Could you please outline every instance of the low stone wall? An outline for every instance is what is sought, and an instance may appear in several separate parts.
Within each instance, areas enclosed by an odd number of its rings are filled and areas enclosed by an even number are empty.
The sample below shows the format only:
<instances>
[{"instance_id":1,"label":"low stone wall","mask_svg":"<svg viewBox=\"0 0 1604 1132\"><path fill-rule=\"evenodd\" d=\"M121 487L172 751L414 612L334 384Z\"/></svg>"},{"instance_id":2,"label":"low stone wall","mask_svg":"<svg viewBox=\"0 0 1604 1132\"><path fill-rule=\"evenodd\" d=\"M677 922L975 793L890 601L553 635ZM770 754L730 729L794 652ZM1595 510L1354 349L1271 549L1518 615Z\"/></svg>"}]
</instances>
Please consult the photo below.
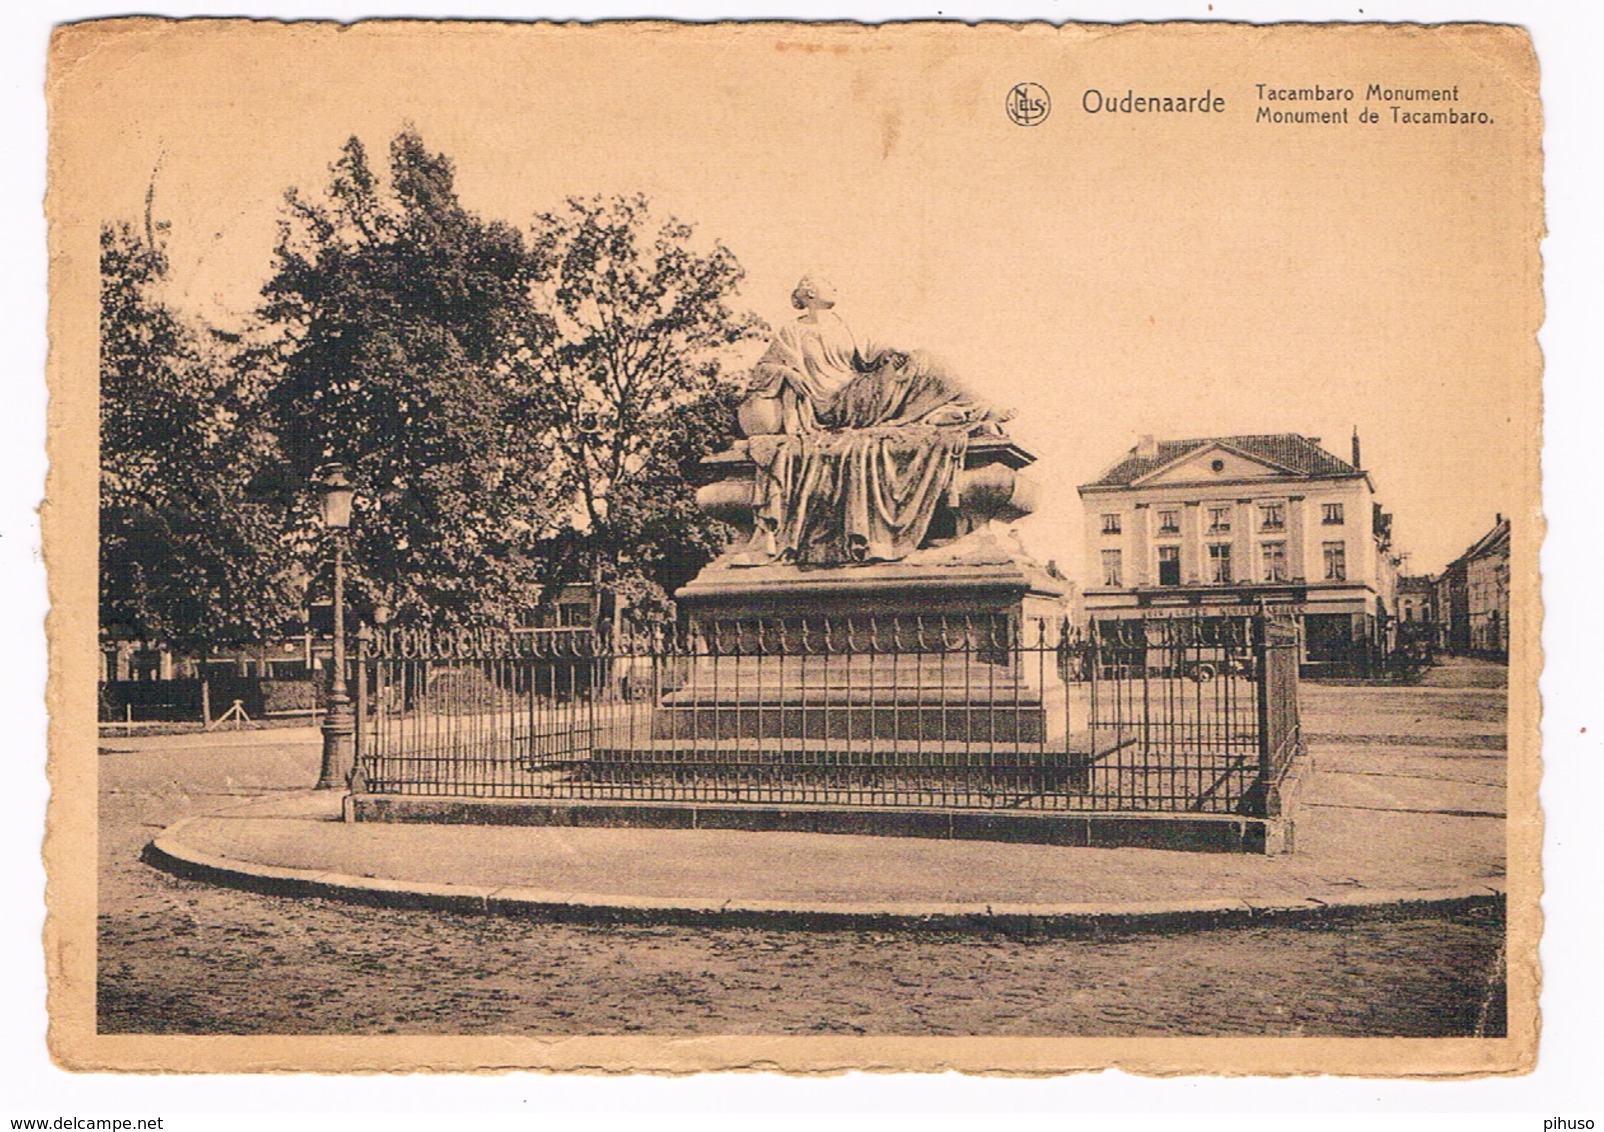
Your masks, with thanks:
<instances>
[{"instance_id":1,"label":"low stone wall","mask_svg":"<svg viewBox=\"0 0 1604 1132\"><path fill-rule=\"evenodd\" d=\"M416 823L779 831L1030 843L1078 847L1133 847L1197 852L1274 853L1291 848L1291 818L1267 819L1235 815L1098 812L1035 814L956 810L690 803L587 801L379 795L352 795L346 799L345 816L350 821Z\"/></svg>"}]
</instances>

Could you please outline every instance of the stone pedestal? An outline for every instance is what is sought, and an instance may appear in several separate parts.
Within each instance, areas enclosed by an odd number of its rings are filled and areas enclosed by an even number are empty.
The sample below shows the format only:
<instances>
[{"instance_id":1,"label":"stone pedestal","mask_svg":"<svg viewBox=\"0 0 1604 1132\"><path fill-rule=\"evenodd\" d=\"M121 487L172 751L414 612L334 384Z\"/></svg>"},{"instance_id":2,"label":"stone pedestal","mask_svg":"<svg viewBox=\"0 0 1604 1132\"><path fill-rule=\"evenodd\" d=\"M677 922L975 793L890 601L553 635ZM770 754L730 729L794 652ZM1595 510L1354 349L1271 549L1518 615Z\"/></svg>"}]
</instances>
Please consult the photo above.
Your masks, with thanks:
<instances>
[{"instance_id":1,"label":"stone pedestal","mask_svg":"<svg viewBox=\"0 0 1604 1132\"><path fill-rule=\"evenodd\" d=\"M674 595L707 655L688 672L684 686L665 693L652 722L654 737L687 742L776 739L852 744L956 744L963 747L1048 743L1062 733L1061 684L1055 651L1067 613L1067 582L1031 559L1003 525L1034 510L1035 487L1023 470L1035 458L1005 436L972 440L962 470L933 521L924 546L898 561L810 567L764 561L751 541L756 470L743 445L706 459L699 504L741 532L730 549Z\"/></svg>"},{"instance_id":2,"label":"stone pedestal","mask_svg":"<svg viewBox=\"0 0 1604 1132\"><path fill-rule=\"evenodd\" d=\"M1026 648L975 649L959 644L956 631L949 634L954 651L878 654L716 656L702 659L684 673L680 685L661 696L653 717L653 739L714 741L768 738L826 742L872 741L889 749L903 743L923 747L948 743L962 746L1039 743L1065 734L1062 687L1054 641Z\"/></svg>"},{"instance_id":3,"label":"stone pedestal","mask_svg":"<svg viewBox=\"0 0 1604 1132\"><path fill-rule=\"evenodd\" d=\"M766 626L798 636L806 630L815 644L828 632L841 638L826 651L911 651L924 648L916 638L920 624L932 635L944 620L952 634L969 633L967 648L979 651L1002 644L1001 631L982 627L1005 622L1016 638L1035 645L1031 631L1046 623L1056 624L1065 614L1068 583L1031 559L1006 532L988 526L945 544L922 549L899 561L828 567L805 567L786 564L747 564L739 552L725 554L674 595L697 631L741 637L740 650L753 651ZM881 633L883 647L869 644L871 632Z\"/></svg>"}]
</instances>

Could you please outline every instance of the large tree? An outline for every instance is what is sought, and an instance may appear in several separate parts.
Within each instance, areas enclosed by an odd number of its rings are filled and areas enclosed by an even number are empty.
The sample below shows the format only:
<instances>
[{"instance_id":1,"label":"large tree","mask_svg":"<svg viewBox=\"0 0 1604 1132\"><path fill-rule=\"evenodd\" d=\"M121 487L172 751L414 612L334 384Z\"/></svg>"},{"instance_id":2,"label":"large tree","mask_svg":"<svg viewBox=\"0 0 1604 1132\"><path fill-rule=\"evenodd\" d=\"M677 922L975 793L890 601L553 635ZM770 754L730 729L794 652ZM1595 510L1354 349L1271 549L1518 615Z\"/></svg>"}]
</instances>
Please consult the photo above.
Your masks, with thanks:
<instances>
[{"instance_id":1,"label":"large tree","mask_svg":"<svg viewBox=\"0 0 1604 1132\"><path fill-rule=\"evenodd\" d=\"M359 488L352 558L355 604L387 605L399 619L456 622L507 618L532 595L542 538L550 533L553 494L544 474L549 461L545 428L527 418L529 366L550 339L550 328L528 301L535 268L520 232L508 225L481 219L465 209L455 193L453 165L408 129L393 140L386 184L374 173L359 139L348 141L320 198L291 190L262 314L279 335L272 405L292 471L308 480L325 461L351 466Z\"/></svg>"},{"instance_id":2,"label":"large tree","mask_svg":"<svg viewBox=\"0 0 1604 1132\"><path fill-rule=\"evenodd\" d=\"M276 458L274 443L259 421L261 386L235 365L236 343L182 317L165 298L168 265L161 229L147 217L143 229L126 223L103 225L100 232L101 308L100 367L100 616L103 629L202 653L217 646L256 640L277 633L299 603L294 561L281 550L282 508L250 490L257 472Z\"/></svg>"},{"instance_id":3,"label":"large tree","mask_svg":"<svg viewBox=\"0 0 1604 1132\"><path fill-rule=\"evenodd\" d=\"M732 305L744 273L731 250L719 243L698 249L691 226L672 219L656 221L644 196L569 199L564 210L537 216L531 249L540 279L534 299L555 333L539 354L539 366L529 390L532 418L545 421L555 455L550 477L569 504L562 529L549 546L562 549L553 566L623 590L639 601L659 598L690 577L716 551L724 533L696 508L687 472L699 458L729 443L740 346L764 329L759 318Z\"/></svg>"}]
</instances>

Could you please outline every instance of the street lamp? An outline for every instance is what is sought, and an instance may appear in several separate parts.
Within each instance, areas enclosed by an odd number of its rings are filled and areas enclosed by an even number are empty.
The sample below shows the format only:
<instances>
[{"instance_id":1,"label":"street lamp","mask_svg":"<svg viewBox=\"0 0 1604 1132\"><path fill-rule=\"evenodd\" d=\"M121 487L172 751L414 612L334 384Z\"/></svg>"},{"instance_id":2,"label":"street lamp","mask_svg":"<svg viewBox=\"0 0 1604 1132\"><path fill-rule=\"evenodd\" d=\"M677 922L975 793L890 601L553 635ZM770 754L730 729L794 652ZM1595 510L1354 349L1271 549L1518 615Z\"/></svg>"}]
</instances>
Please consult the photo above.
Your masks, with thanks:
<instances>
[{"instance_id":1,"label":"street lamp","mask_svg":"<svg viewBox=\"0 0 1604 1132\"><path fill-rule=\"evenodd\" d=\"M334 546L333 607L333 654L323 726L323 750L318 789L338 789L344 787L354 763L354 740L355 722L347 689L345 670L346 659L344 625L344 533L350 526L354 493L348 470L343 464L329 464L320 470L317 485L322 494L321 518L325 527L331 532Z\"/></svg>"}]
</instances>

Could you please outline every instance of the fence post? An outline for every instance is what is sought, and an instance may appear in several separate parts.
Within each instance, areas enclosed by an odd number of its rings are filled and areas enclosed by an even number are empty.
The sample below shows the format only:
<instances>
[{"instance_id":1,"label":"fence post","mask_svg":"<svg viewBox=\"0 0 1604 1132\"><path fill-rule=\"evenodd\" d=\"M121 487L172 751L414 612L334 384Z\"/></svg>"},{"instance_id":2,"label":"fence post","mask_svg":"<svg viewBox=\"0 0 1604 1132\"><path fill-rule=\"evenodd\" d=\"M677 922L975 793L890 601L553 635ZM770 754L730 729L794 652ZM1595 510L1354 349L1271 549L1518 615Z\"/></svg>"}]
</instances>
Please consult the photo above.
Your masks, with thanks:
<instances>
[{"instance_id":1,"label":"fence post","mask_svg":"<svg viewBox=\"0 0 1604 1132\"><path fill-rule=\"evenodd\" d=\"M1270 700L1273 693L1271 677L1271 642L1268 616L1262 611L1252 619L1254 638L1258 771L1256 779L1243 801L1244 812L1249 815L1266 818L1280 817L1281 801L1275 773L1276 740L1271 725Z\"/></svg>"},{"instance_id":2,"label":"fence post","mask_svg":"<svg viewBox=\"0 0 1604 1132\"><path fill-rule=\"evenodd\" d=\"M350 793L361 793L366 791L365 757L366 743L370 726L368 718L369 703L368 666L372 634L368 625L363 624L357 632L356 669L356 716L354 724L353 762L348 783Z\"/></svg>"},{"instance_id":3,"label":"fence post","mask_svg":"<svg viewBox=\"0 0 1604 1132\"><path fill-rule=\"evenodd\" d=\"M1088 693L1088 741L1090 748L1088 754L1094 765L1099 753L1097 748L1098 736L1099 669L1101 665L1101 656L1099 622L1095 619L1090 619L1088 624L1086 658L1089 668Z\"/></svg>"}]
</instances>

